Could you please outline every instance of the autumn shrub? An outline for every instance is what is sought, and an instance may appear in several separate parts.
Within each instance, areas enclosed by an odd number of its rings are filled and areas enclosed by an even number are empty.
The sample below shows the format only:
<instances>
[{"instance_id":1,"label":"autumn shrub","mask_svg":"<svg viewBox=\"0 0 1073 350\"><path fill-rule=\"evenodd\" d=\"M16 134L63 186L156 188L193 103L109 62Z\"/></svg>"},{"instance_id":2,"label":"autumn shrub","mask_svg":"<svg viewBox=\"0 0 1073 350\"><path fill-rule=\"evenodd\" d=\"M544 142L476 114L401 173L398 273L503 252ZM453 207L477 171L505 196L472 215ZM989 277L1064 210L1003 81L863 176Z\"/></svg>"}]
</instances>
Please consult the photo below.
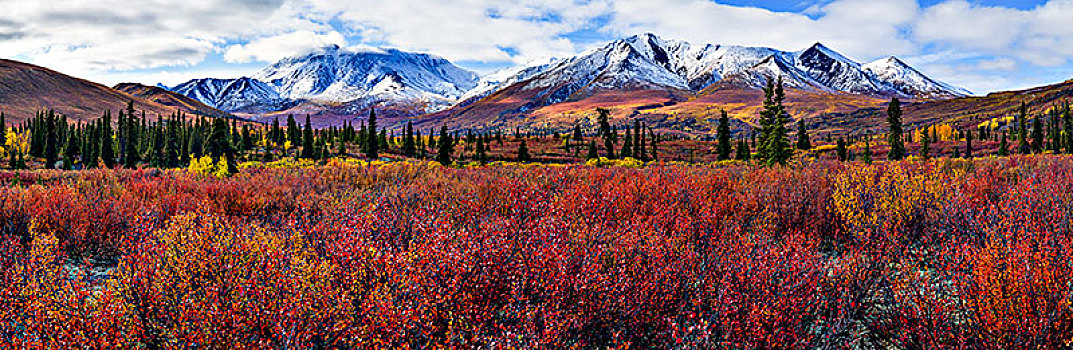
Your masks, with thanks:
<instances>
[{"instance_id":1,"label":"autumn shrub","mask_svg":"<svg viewBox=\"0 0 1073 350\"><path fill-rule=\"evenodd\" d=\"M649 164L645 167L568 165L497 165L453 168L418 162L329 162L324 165L249 166L230 177L207 176L183 170L45 171L0 174L0 347L11 348L616 348L1066 348L1073 337L1073 268L1069 262L1073 205L1073 157L1033 157L892 162L869 165L822 161L763 168L742 162L709 165Z\"/></svg>"}]
</instances>

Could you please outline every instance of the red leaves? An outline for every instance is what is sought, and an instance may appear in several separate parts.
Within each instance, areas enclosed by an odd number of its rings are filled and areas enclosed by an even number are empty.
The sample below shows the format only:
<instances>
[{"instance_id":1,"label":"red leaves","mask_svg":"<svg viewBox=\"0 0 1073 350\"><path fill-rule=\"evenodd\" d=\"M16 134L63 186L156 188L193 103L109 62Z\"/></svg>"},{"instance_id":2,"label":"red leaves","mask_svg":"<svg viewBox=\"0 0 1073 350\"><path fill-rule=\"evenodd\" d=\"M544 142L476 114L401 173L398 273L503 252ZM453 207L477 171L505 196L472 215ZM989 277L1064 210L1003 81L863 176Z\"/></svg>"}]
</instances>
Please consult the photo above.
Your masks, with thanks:
<instances>
[{"instance_id":1,"label":"red leaves","mask_svg":"<svg viewBox=\"0 0 1073 350\"><path fill-rule=\"evenodd\" d=\"M1071 242L1073 164L1067 158L1027 158L1015 163L981 160L973 164L888 164L869 168L818 163L800 169L736 167L566 168L553 167L450 169L403 166L252 170L227 179L193 177L177 170L153 176L140 172L33 173L34 184L0 187L0 320L0 347L31 348L99 347L376 348L813 348L855 344L909 348L1065 347L1073 331ZM118 261L104 281L89 278L85 268L72 268L86 257Z\"/></svg>"}]
</instances>

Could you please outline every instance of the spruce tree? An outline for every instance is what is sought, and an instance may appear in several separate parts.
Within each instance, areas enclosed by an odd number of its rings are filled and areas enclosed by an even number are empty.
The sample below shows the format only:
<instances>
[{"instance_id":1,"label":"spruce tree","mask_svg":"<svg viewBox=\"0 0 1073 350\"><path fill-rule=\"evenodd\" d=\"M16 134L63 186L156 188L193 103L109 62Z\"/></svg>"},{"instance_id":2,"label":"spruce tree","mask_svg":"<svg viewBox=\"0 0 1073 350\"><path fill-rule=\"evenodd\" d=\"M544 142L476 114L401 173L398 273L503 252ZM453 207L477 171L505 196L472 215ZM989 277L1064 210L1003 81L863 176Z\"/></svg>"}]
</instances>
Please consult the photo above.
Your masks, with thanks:
<instances>
[{"instance_id":1,"label":"spruce tree","mask_svg":"<svg viewBox=\"0 0 1073 350\"><path fill-rule=\"evenodd\" d=\"M1026 129L1027 119L1027 106L1025 102L1022 102L1019 110L1018 123L1019 130L1018 131L1018 152L1021 154L1027 154L1031 152L1031 146L1030 146L1027 138L1028 136Z\"/></svg>"},{"instance_id":2,"label":"spruce tree","mask_svg":"<svg viewBox=\"0 0 1073 350\"><path fill-rule=\"evenodd\" d=\"M79 146L80 142L75 132L69 132L64 151L64 159L63 161L65 170L72 170L74 166L75 159L79 154Z\"/></svg>"},{"instance_id":3,"label":"spruce tree","mask_svg":"<svg viewBox=\"0 0 1073 350\"><path fill-rule=\"evenodd\" d=\"M5 145L6 143L6 118L3 112L0 112L0 145Z\"/></svg>"},{"instance_id":4,"label":"spruce tree","mask_svg":"<svg viewBox=\"0 0 1073 350\"><path fill-rule=\"evenodd\" d=\"M454 148L452 136L449 133L446 125L442 125L440 132L440 136L437 142L438 149L437 154L436 161L445 166L451 165L451 159Z\"/></svg>"},{"instance_id":5,"label":"spruce tree","mask_svg":"<svg viewBox=\"0 0 1073 350\"><path fill-rule=\"evenodd\" d=\"M921 145L920 150L920 156L926 160L930 158L930 135L927 127L922 133L920 140Z\"/></svg>"},{"instance_id":6,"label":"spruce tree","mask_svg":"<svg viewBox=\"0 0 1073 350\"><path fill-rule=\"evenodd\" d=\"M487 164L487 156L485 146L484 138L482 137L476 140L476 152L475 157L478 162L483 165Z\"/></svg>"},{"instance_id":7,"label":"spruce tree","mask_svg":"<svg viewBox=\"0 0 1073 350\"><path fill-rule=\"evenodd\" d=\"M416 153L416 147L413 128L412 121L408 121L405 128L405 132L403 138L403 154L408 157L414 157Z\"/></svg>"},{"instance_id":8,"label":"spruce tree","mask_svg":"<svg viewBox=\"0 0 1073 350\"><path fill-rule=\"evenodd\" d=\"M611 127L609 122L610 110L603 108L597 108L598 118L598 136L601 136L605 138L609 138L612 140L612 144L616 143L617 133L615 133Z\"/></svg>"},{"instance_id":9,"label":"spruce tree","mask_svg":"<svg viewBox=\"0 0 1073 350\"><path fill-rule=\"evenodd\" d=\"M973 134L972 132L968 132L967 131L965 141L966 139L966 148L965 157L971 159L973 156L973 148L972 144L973 138Z\"/></svg>"},{"instance_id":10,"label":"spruce tree","mask_svg":"<svg viewBox=\"0 0 1073 350\"><path fill-rule=\"evenodd\" d=\"M314 141L314 136L311 124L309 114L306 117L305 127L302 136L302 143L301 158L310 159L314 159L315 147Z\"/></svg>"},{"instance_id":11,"label":"spruce tree","mask_svg":"<svg viewBox=\"0 0 1073 350\"><path fill-rule=\"evenodd\" d=\"M291 147L294 148L300 147L302 140L302 132L292 114L288 114L287 119L287 141L291 142Z\"/></svg>"},{"instance_id":12,"label":"spruce tree","mask_svg":"<svg viewBox=\"0 0 1073 350\"><path fill-rule=\"evenodd\" d=\"M57 132L57 123L59 122L54 112L50 111L46 117L44 124L45 132L45 146L44 150L45 164L45 169L53 169L58 160L59 142Z\"/></svg>"},{"instance_id":13,"label":"spruce tree","mask_svg":"<svg viewBox=\"0 0 1073 350\"><path fill-rule=\"evenodd\" d=\"M1070 107L1068 104L1064 104L1062 110L1062 120L1064 132L1063 142L1066 148L1066 154L1073 154L1073 113L1071 113Z\"/></svg>"},{"instance_id":14,"label":"spruce tree","mask_svg":"<svg viewBox=\"0 0 1073 350\"><path fill-rule=\"evenodd\" d=\"M375 160L379 159L380 141L377 135L377 123L374 109L370 109L370 113L368 119L368 132L366 136L365 155L371 160Z\"/></svg>"},{"instance_id":15,"label":"spruce tree","mask_svg":"<svg viewBox=\"0 0 1073 350\"><path fill-rule=\"evenodd\" d=\"M1009 155L1009 146L1005 130L1003 130L1001 134L1000 142L998 150L998 155L1004 157Z\"/></svg>"},{"instance_id":16,"label":"spruce tree","mask_svg":"<svg viewBox=\"0 0 1073 350\"><path fill-rule=\"evenodd\" d=\"M744 139L739 139L738 146L736 152L736 160L747 161L751 160L751 151L748 142Z\"/></svg>"},{"instance_id":17,"label":"spruce tree","mask_svg":"<svg viewBox=\"0 0 1073 350\"><path fill-rule=\"evenodd\" d=\"M379 150L384 151L388 150L390 147L389 141L388 143L389 138L387 134L387 130L385 129L381 129L380 133L377 139L379 147L378 148Z\"/></svg>"},{"instance_id":18,"label":"spruce tree","mask_svg":"<svg viewBox=\"0 0 1073 350\"><path fill-rule=\"evenodd\" d=\"M631 129L627 124L625 131L624 140L621 151L620 150L620 155L623 159L633 157L633 138L631 134Z\"/></svg>"},{"instance_id":19,"label":"spruce tree","mask_svg":"<svg viewBox=\"0 0 1073 350\"><path fill-rule=\"evenodd\" d=\"M722 110L717 131L718 145L718 160L729 160L732 152L731 137L728 114L725 110Z\"/></svg>"},{"instance_id":20,"label":"spruce tree","mask_svg":"<svg viewBox=\"0 0 1073 350\"><path fill-rule=\"evenodd\" d=\"M647 157L645 155L643 131L641 124L639 120L635 119L634 121L633 136L634 136L631 154L635 158L645 161Z\"/></svg>"},{"instance_id":21,"label":"spruce tree","mask_svg":"<svg viewBox=\"0 0 1073 350\"><path fill-rule=\"evenodd\" d=\"M808 151L812 148L809 136L807 130L806 122L803 120L799 120L798 123L797 140L796 149Z\"/></svg>"},{"instance_id":22,"label":"spruce tree","mask_svg":"<svg viewBox=\"0 0 1073 350\"><path fill-rule=\"evenodd\" d=\"M590 140L588 147L586 158L586 160L590 159L594 159L599 157L597 152L597 148L595 140Z\"/></svg>"},{"instance_id":23,"label":"spruce tree","mask_svg":"<svg viewBox=\"0 0 1073 350\"><path fill-rule=\"evenodd\" d=\"M517 158L518 162L527 163L531 161L525 138L520 142L519 146Z\"/></svg>"},{"instance_id":24,"label":"spruce tree","mask_svg":"<svg viewBox=\"0 0 1073 350\"><path fill-rule=\"evenodd\" d=\"M866 139L865 147L863 152L862 159L865 164L869 164L869 165L873 163L873 156L872 151L870 147L870 143L871 139L870 137Z\"/></svg>"},{"instance_id":25,"label":"spruce tree","mask_svg":"<svg viewBox=\"0 0 1073 350\"><path fill-rule=\"evenodd\" d=\"M758 152L759 159L767 165L785 165L791 156L789 141L786 128L788 113L783 105L785 97L781 79L776 83L770 80L764 90L765 96L764 106L761 112L761 131L762 135Z\"/></svg>"},{"instance_id":26,"label":"spruce tree","mask_svg":"<svg viewBox=\"0 0 1073 350\"><path fill-rule=\"evenodd\" d=\"M1044 132L1042 123L1039 116L1037 116L1033 119L1032 140L1031 145L1033 153L1042 153L1044 149Z\"/></svg>"},{"instance_id":27,"label":"spruce tree","mask_svg":"<svg viewBox=\"0 0 1073 350\"><path fill-rule=\"evenodd\" d=\"M164 154L163 165L168 168L175 168L179 167L180 138L179 131L179 121L172 119L166 122L165 140L164 145L165 149Z\"/></svg>"},{"instance_id":28,"label":"spruce tree","mask_svg":"<svg viewBox=\"0 0 1073 350\"><path fill-rule=\"evenodd\" d=\"M97 128L94 122L86 126L84 133L82 152L82 163L84 169L96 168L99 163L98 159L99 145L100 145Z\"/></svg>"},{"instance_id":29,"label":"spruce tree","mask_svg":"<svg viewBox=\"0 0 1073 350\"><path fill-rule=\"evenodd\" d=\"M216 160L223 158L227 163L229 173L237 173L237 168L235 162L234 151L228 136L229 128L227 121L222 118L214 118L207 142L207 147L212 158Z\"/></svg>"},{"instance_id":30,"label":"spruce tree","mask_svg":"<svg viewBox=\"0 0 1073 350\"><path fill-rule=\"evenodd\" d=\"M905 155L905 150L903 134L902 113L900 106L900 101L896 98L892 98L887 109L887 120L889 129L888 140L890 149L888 153L888 159L893 160L901 160Z\"/></svg>"},{"instance_id":31,"label":"spruce tree","mask_svg":"<svg viewBox=\"0 0 1073 350\"><path fill-rule=\"evenodd\" d=\"M651 153L648 158L652 161L659 161L659 153L658 149L659 135L653 132L650 132L650 136L651 141L649 142L651 150Z\"/></svg>"},{"instance_id":32,"label":"spruce tree","mask_svg":"<svg viewBox=\"0 0 1073 350\"><path fill-rule=\"evenodd\" d=\"M134 122L134 117L129 115L126 119L127 126L122 128L127 131L126 137L123 137L124 150L123 161L123 166L125 166L129 169L133 169L137 166L137 162L142 161L142 155L139 155L137 148L137 144L138 132Z\"/></svg>"},{"instance_id":33,"label":"spruce tree","mask_svg":"<svg viewBox=\"0 0 1073 350\"><path fill-rule=\"evenodd\" d=\"M836 150L837 156L839 161L844 162L848 161L848 152L846 143L843 137L839 137L837 141Z\"/></svg>"},{"instance_id":34,"label":"spruce tree","mask_svg":"<svg viewBox=\"0 0 1073 350\"><path fill-rule=\"evenodd\" d=\"M113 139L113 134L111 126L111 116L109 112L101 122L99 128L100 146L100 156L106 168L111 169L115 168L116 162Z\"/></svg>"}]
</instances>

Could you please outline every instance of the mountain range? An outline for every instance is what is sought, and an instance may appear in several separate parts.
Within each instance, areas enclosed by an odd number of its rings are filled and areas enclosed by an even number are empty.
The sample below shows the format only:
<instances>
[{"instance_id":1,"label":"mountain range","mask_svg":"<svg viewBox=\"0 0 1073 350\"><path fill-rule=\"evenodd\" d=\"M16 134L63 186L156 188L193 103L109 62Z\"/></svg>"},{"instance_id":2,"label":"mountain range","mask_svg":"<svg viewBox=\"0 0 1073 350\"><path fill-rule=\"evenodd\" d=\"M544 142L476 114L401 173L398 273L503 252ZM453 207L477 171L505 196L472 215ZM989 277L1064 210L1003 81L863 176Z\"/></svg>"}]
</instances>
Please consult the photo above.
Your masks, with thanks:
<instances>
[{"instance_id":1,"label":"mountain range","mask_svg":"<svg viewBox=\"0 0 1073 350\"><path fill-rule=\"evenodd\" d=\"M644 105L651 103L680 103L731 90L736 95L758 91L771 79L782 79L785 85L802 96L847 95L861 101L847 107L863 107L894 97L913 100L954 98L969 95L968 91L931 79L893 56L862 65L819 43L800 51L782 51L770 48L695 44L644 34L615 41L573 57L541 61L481 77L437 56L390 49L350 49L332 45L301 56L282 59L250 77L235 79L195 79L169 89L222 110L258 120L290 113L313 114L316 124L324 126L359 117L374 107L400 120L423 115L431 116L418 123L447 122L458 125L483 123L485 127L536 126L518 121L540 114L542 109L562 103L607 99Z\"/></svg>"}]
</instances>

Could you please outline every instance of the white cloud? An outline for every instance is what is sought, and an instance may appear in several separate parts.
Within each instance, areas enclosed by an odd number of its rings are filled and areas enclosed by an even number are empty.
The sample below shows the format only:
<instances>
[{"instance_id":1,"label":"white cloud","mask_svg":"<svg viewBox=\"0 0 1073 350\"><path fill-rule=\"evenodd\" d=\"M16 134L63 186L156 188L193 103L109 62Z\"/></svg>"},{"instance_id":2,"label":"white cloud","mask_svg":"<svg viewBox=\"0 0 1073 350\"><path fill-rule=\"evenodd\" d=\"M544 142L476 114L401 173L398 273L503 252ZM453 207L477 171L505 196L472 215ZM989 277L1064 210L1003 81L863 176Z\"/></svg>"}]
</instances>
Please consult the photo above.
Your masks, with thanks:
<instances>
[{"instance_id":1,"label":"white cloud","mask_svg":"<svg viewBox=\"0 0 1073 350\"><path fill-rule=\"evenodd\" d=\"M914 28L915 38L923 43L934 43L987 55L1015 57L1033 64L1043 66L1057 66L1067 63L1073 56L1073 27L1069 24L1073 15L1073 0L1052 0L1044 5L1028 10L1020 10L1011 8L973 5L964 0L950 0L927 9L922 15Z\"/></svg>"},{"instance_id":2,"label":"white cloud","mask_svg":"<svg viewBox=\"0 0 1073 350\"><path fill-rule=\"evenodd\" d=\"M775 12L763 9L723 5L704 0L670 0L657 2L642 0L623 0L614 3L614 16L610 28L615 33L621 35L647 31L700 43L729 44L753 46L767 46L782 49L803 49L818 41L859 60L869 60L895 54L913 53L916 47L900 33L899 28L912 22L919 10L914 0L871 1L867 0L840 0L810 9L815 19L803 13Z\"/></svg>"},{"instance_id":3,"label":"white cloud","mask_svg":"<svg viewBox=\"0 0 1073 350\"><path fill-rule=\"evenodd\" d=\"M1017 69L1018 65L1016 61L1012 59L1006 58L996 58L998 59L984 60L980 61L976 66L979 70L988 71L992 71L996 70L1003 71L1013 71Z\"/></svg>"},{"instance_id":4,"label":"white cloud","mask_svg":"<svg viewBox=\"0 0 1073 350\"><path fill-rule=\"evenodd\" d=\"M227 62L238 63L248 63L252 61L273 62L288 57L303 54L315 49L330 45L347 46L347 40L339 33L334 31L324 34L320 34L308 31L299 31L256 39L246 44L233 45L227 48L224 53L224 58Z\"/></svg>"},{"instance_id":5,"label":"white cloud","mask_svg":"<svg viewBox=\"0 0 1073 350\"><path fill-rule=\"evenodd\" d=\"M579 31L604 35L609 39L644 32L700 43L766 46L787 50L801 49L819 41L861 62L894 54L917 64L925 74L979 91L993 88L993 84L966 74L990 71L1008 72L1001 80L1016 86L1019 72L1035 67L1062 67L1073 57L1073 0L1053 0L1029 10L974 5L964 0L950 0L922 9L915 0L811 0L801 13L776 12L758 8L722 5L710 0L450 0L148 0L127 2L119 6L109 1L83 0L29 1L0 0L0 53L76 75L103 77L132 76L158 70L205 72L205 57L219 52L228 63L269 62L328 44L344 46L381 45L434 54L456 61L525 63L540 57L565 57L589 48L591 41L574 42L567 35Z\"/></svg>"}]
</instances>

